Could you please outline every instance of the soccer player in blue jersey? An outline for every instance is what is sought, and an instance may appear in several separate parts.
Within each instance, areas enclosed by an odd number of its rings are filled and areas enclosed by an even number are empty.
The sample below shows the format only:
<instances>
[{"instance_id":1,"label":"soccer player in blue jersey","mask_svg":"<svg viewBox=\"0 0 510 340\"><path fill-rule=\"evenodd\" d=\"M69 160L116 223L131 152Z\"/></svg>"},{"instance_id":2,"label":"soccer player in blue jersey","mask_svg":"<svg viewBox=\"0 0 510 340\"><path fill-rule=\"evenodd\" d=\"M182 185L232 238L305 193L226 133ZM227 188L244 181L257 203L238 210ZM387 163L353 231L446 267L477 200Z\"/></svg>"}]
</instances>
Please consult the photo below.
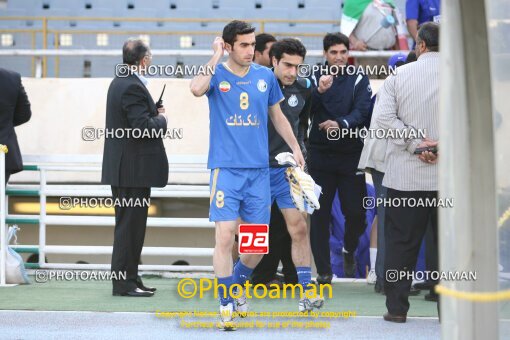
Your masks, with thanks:
<instances>
[{"instance_id":1,"label":"soccer player in blue jersey","mask_svg":"<svg viewBox=\"0 0 510 340\"><path fill-rule=\"evenodd\" d=\"M231 251L234 241L234 236L239 223L269 224L271 199L268 154L268 115L276 130L290 147L298 165L304 167L304 160L300 148L289 123L278 105L284 98L273 72L266 67L252 63L255 45L255 29L246 22L234 20L225 26L222 36L215 39L213 45L214 54L207 66L215 67L214 75L201 73L191 81L190 90L197 97L207 94L210 114L210 141L208 167L211 171L210 220L215 222L216 231L213 264L219 287L218 294L220 298L220 318L224 329L234 329L231 316L234 311L247 312L246 296L243 296L235 301L227 294L232 284L244 284L262 257L258 254L243 254L233 269ZM226 49L229 55L226 62L220 63Z\"/></svg>"}]
</instances>

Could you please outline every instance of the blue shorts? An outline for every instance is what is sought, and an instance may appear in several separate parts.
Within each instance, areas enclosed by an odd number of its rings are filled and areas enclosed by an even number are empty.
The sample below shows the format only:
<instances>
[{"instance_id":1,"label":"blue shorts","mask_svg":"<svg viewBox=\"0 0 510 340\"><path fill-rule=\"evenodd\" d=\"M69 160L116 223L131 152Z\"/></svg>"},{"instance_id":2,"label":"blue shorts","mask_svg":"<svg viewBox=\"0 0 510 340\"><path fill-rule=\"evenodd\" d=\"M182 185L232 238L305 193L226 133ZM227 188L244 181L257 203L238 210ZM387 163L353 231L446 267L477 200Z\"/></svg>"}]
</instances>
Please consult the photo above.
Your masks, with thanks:
<instances>
[{"instance_id":1,"label":"blue shorts","mask_svg":"<svg viewBox=\"0 0 510 340\"><path fill-rule=\"evenodd\" d=\"M270 218L271 198L269 168L217 168L211 171L210 182L210 205L209 220L214 222L219 221L234 221L239 218L248 223L265 224L269 224Z\"/></svg>"},{"instance_id":2,"label":"blue shorts","mask_svg":"<svg viewBox=\"0 0 510 340\"><path fill-rule=\"evenodd\" d=\"M287 168L270 168L270 175L271 197L271 204L276 200L277 204L280 209L296 208L292 200L290 193L290 185L286 177L285 172Z\"/></svg>"}]
</instances>

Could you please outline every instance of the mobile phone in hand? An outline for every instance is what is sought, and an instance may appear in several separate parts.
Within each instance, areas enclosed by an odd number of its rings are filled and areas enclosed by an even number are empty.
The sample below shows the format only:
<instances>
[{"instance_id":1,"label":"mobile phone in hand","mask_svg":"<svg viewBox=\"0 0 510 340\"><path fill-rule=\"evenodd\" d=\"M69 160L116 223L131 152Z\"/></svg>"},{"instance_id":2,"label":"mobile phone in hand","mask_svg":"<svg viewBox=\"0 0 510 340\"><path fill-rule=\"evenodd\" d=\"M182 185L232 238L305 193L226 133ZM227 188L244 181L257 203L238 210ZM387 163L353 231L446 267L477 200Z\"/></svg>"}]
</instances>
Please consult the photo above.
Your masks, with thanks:
<instances>
[{"instance_id":1,"label":"mobile phone in hand","mask_svg":"<svg viewBox=\"0 0 510 340\"><path fill-rule=\"evenodd\" d=\"M437 154L438 150L439 149L435 146L431 146L433 147L427 147L417 148L415 149L414 154L420 155L421 153L427 151L431 152L435 154Z\"/></svg>"}]
</instances>

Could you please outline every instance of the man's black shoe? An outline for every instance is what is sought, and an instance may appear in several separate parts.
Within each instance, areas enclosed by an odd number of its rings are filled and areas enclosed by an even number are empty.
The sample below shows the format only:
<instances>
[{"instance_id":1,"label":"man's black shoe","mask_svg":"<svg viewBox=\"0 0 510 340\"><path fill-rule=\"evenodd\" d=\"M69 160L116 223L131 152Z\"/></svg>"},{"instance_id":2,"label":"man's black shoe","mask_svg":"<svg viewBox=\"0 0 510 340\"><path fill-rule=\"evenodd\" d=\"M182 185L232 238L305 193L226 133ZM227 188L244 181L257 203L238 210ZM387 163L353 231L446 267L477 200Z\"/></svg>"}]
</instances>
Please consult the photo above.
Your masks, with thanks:
<instances>
[{"instance_id":1,"label":"man's black shoe","mask_svg":"<svg viewBox=\"0 0 510 340\"><path fill-rule=\"evenodd\" d=\"M406 315L393 315L388 312L383 315L384 320L387 321L398 323L405 323L406 321Z\"/></svg>"},{"instance_id":2,"label":"man's black shoe","mask_svg":"<svg viewBox=\"0 0 510 340\"><path fill-rule=\"evenodd\" d=\"M344 276L347 278L353 278L355 277L356 269L356 264L353 253L349 253L343 252L343 262Z\"/></svg>"},{"instance_id":3,"label":"man's black shoe","mask_svg":"<svg viewBox=\"0 0 510 340\"><path fill-rule=\"evenodd\" d=\"M417 283L413 286L417 289L423 290L427 290L432 289L435 285L435 283L430 281L426 281L418 283Z\"/></svg>"},{"instance_id":4,"label":"man's black shoe","mask_svg":"<svg viewBox=\"0 0 510 340\"><path fill-rule=\"evenodd\" d=\"M113 292L113 296L121 296L140 297L151 297L155 294L153 292L147 291L142 290L138 288L135 289L135 290L124 292L117 292L115 291Z\"/></svg>"},{"instance_id":5,"label":"man's black shoe","mask_svg":"<svg viewBox=\"0 0 510 340\"><path fill-rule=\"evenodd\" d=\"M331 284L332 280L332 274L318 274L316 279L318 284L320 285L325 284Z\"/></svg>"},{"instance_id":6,"label":"man's black shoe","mask_svg":"<svg viewBox=\"0 0 510 340\"><path fill-rule=\"evenodd\" d=\"M383 283L378 280L377 280L375 285L374 287L374 291L377 293L384 294L382 295L386 294L384 292L384 287Z\"/></svg>"},{"instance_id":7,"label":"man's black shoe","mask_svg":"<svg viewBox=\"0 0 510 340\"><path fill-rule=\"evenodd\" d=\"M425 300L428 301L434 302L438 302L439 295L436 293L432 291L430 293L425 295Z\"/></svg>"},{"instance_id":8,"label":"man's black shoe","mask_svg":"<svg viewBox=\"0 0 510 340\"><path fill-rule=\"evenodd\" d=\"M151 292L155 292L157 289L153 287L149 287L144 285L140 277L138 277L136 282L137 288L142 289L140 290Z\"/></svg>"},{"instance_id":9,"label":"man's black shoe","mask_svg":"<svg viewBox=\"0 0 510 340\"><path fill-rule=\"evenodd\" d=\"M377 280L375 287L374 286L374 291L383 295L385 295L384 289L384 285L378 282ZM421 290L411 287L409 292L409 296L415 296L420 294L421 292Z\"/></svg>"},{"instance_id":10,"label":"man's black shoe","mask_svg":"<svg viewBox=\"0 0 510 340\"><path fill-rule=\"evenodd\" d=\"M413 286L411 286L409 294L409 296L415 296L420 294L421 292L421 290L416 288Z\"/></svg>"}]
</instances>

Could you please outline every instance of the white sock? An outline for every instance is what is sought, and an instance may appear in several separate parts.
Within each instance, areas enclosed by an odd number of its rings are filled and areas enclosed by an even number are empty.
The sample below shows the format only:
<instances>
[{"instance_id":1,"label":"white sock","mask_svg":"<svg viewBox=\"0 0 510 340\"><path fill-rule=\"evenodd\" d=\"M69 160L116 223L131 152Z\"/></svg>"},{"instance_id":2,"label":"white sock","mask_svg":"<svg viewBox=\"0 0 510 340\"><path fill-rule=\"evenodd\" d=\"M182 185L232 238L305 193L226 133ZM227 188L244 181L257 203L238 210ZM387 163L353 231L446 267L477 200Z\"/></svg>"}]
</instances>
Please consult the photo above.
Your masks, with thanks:
<instances>
[{"instance_id":1,"label":"white sock","mask_svg":"<svg viewBox=\"0 0 510 340\"><path fill-rule=\"evenodd\" d=\"M370 248L369 250L370 254L370 258L371 270L375 270L375 266L377 254L377 248Z\"/></svg>"}]
</instances>

